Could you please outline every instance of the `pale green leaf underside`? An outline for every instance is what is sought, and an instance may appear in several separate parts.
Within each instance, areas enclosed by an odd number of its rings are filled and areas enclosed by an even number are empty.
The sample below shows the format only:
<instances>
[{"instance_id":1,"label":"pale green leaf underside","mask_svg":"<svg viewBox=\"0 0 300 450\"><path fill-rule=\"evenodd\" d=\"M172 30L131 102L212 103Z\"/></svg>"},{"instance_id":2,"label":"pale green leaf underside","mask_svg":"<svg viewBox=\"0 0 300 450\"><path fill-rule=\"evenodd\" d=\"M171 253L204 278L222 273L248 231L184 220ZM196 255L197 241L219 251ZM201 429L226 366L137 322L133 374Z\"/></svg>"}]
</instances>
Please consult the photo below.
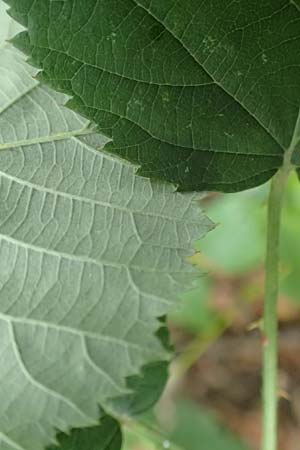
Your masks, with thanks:
<instances>
[{"instance_id":1,"label":"pale green leaf underside","mask_svg":"<svg viewBox=\"0 0 300 450\"><path fill-rule=\"evenodd\" d=\"M0 362L0 450L22 449L33 450L41 449L53 439L56 429L63 430L90 425L97 421L99 403L104 406L107 399L126 392L126 377L137 372L146 362L167 357L154 333L158 326L157 317L166 314L192 275L190 266L184 261L193 240L204 234L211 225L199 210L192 195L174 194L172 187L154 183L134 175L134 168L96 150L107 141L94 132L87 122L62 106L67 98L38 85L31 76L32 72L18 53L7 45L0 50Z\"/></svg>"},{"instance_id":2,"label":"pale green leaf underside","mask_svg":"<svg viewBox=\"0 0 300 450\"><path fill-rule=\"evenodd\" d=\"M241 0L226 2L219 0L204 1L192 0L84 0L51 1L47 0L6 0L11 7L11 14L28 29L14 40L15 44L29 56L32 63L41 69L40 80L72 96L69 106L95 122L102 132L113 139L105 148L139 165L139 174L170 181L183 190L208 190L237 191L261 184L273 176L282 164L285 151L291 146L299 114L300 100L300 7L299 0Z\"/></svg>"},{"instance_id":3,"label":"pale green leaf underside","mask_svg":"<svg viewBox=\"0 0 300 450\"><path fill-rule=\"evenodd\" d=\"M22 30L22 28L18 23L11 19L9 20L7 17L7 10L8 6L2 1L4 0L0 0L0 45L4 45L2 44L6 41L5 40L11 39L14 35Z\"/></svg>"}]
</instances>

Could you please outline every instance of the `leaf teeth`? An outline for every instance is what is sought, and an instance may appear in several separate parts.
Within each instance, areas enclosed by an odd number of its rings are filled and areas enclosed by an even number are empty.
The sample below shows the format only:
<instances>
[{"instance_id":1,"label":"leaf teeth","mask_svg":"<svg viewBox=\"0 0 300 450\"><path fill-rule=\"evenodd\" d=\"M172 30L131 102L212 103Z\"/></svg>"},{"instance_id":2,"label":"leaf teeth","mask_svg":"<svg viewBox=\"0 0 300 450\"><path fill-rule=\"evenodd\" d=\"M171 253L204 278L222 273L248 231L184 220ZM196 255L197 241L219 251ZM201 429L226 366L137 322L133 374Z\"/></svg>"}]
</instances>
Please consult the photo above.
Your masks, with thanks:
<instances>
[{"instance_id":1,"label":"leaf teeth","mask_svg":"<svg viewBox=\"0 0 300 450\"><path fill-rule=\"evenodd\" d=\"M78 107L78 104L74 98L75 97L71 97L65 104L66 107L72 110L77 111Z\"/></svg>"},{"instance_id":2,"label":"leaf teeth","mask_svg":"<svg viewBox=\"0 0 300 450\"><path fill-rule=\"evenodd\" d=\"M16 35L11 39L10 38L10 43L11 43L18 49L27 55L29 55L31 54L32 48L30 44L29 35L27 31L24 31Z\"/></svg>"},{"instance_id":3,"label":"leaf teeth","mask_svg":"<svg viewBox=\"0 0 300 450\"><path fill-rule=\"evenodd\" d=\"M13 19L21 25L27 28L28 24L28 18L27 14L23 14L18 12L17 11L13 6L14 2L10 0L3 0L5 4L6 2L9 6L12 5L7 11L7 14Z\"/></svg>"},{"instance_id":4,"label":"leaf teeth","mask_svg":"<svg viewBox=\"0 0 300 450\"><path fill-rule=\"evenodd\" d=\"M95 424L99 403L106 407L112 397L128 395L127 378L138 373L150 362L169 358L169 354L154 334L160 325L158 319L176 305L179 294L195 276L184 260L192 241L203 232L202 212L194 206L194 196L175 194L172 186L135 176L133 167L97 150L108 141L95 133L92 125L74 112L64 107L67 97L39 85L32 80L33 70L26 65L18 52L6 47L0 50L0 103L1 119L10 124L0 146L10 145L0 151L1 188L5 198L5 207L0 208L0 261L6 262L0 270L0 351L7 364L0 366L0 418L5 417L9 404L10 425L1 425L0 431L10 436L12 422L15 430L12 437L23 450L39 450L52 440L56 431ZM12 377L15 381L16 390L9 388Z\"/></svg>"}]
</instances>

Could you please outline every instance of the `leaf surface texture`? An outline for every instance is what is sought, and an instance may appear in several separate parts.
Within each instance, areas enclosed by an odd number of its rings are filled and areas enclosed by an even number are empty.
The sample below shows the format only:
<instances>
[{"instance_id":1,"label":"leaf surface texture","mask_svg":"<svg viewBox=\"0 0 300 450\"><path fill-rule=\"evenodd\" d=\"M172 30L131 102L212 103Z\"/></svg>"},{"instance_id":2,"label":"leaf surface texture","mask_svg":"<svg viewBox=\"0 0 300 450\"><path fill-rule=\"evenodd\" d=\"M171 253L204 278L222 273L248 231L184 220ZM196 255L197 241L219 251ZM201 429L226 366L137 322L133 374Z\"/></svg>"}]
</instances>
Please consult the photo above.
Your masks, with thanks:
<instances>
[{"instance_id":1,"label":"leaf surface texture","mask_svg":"<svg viewBox=\"0 0 300 450\"><path fill-rule=\"evenodd\" d=\"M185 256L191 252L191 242L211 229L211 224L198 207L195 196L174 193L172 186L153 182L135 175L132 166L99 151L108 140L97 133L91 124L63 106L67 97L41 86L32 76L35 72L23 61L23 57L8 44L0 48L0 358L0 450L39 450L53 441L56 430L67 431L71 428L89 426L98 423L98 405L106 406L112 397L121 397L128 394L127 378L138 373L148 363L168 358L168 354L155 334L159 326L158 317L165 315L194 276L192 268L185 262Z\"/></svg>"},{"instance_id":2,"label":"leaf surface texture","mask_svg":"<svg viewBox=\"0 0 300 450\"><path fill-rule=\"evenodd\" d=\"M258 185L269 179L282 164L284 152L295 143L294 137L300 132L299 110L300 102L300 5L299 1L277 0L239 0L234 2L183 0L85 0L52 1L48 0L9 0L12 15L29 29L14 41L41 70L40 79L72 96L69 106L95 122L104 134L114 139L105 148L140 166L139 174L170 181L183 190L210 190L237 191Z\"/></svg>"}]
</instances>

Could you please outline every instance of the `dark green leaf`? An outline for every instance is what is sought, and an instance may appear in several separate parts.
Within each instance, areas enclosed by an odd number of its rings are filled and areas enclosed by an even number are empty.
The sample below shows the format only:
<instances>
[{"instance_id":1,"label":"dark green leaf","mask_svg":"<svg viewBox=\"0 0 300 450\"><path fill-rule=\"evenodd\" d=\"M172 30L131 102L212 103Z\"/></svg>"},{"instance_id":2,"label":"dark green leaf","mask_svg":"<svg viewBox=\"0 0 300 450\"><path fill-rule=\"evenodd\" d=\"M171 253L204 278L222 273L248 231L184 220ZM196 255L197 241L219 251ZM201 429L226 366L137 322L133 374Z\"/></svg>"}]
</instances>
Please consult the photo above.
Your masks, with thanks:
<instances>
[{"instance_id":1,"label":"dark green leaf","mask_svg":"<svg viewBox=\"0 0 300 450\"><path fill-rule=\"evenodd\" d=\"M14 40L15 44L30 55L31 62L43 69L39 78L55 88L71 95L70 107L96 122L103 133L114 139L105 148L138 164L140 174L169 181L186 190L210 189L228 191L237 191L263 183L273 175L282 163L284 151L291 146L291 154L297 147L299 138L300 74L300 0L238 0L234 2L186 0L179 2L175 0L66 0L62 1L40 0L7 0L12 7L11 14L29 29Z\"/></svg>"},{"instance_id":2,"label":"dark green leaf","mask_svg":"<svg viewBox=\"0 0 300 450\"><path fill-rule=\"evenodd\" d=\"M121 450L122 442L122 437L119 423L110 417L107 416L102 417L99 425L94 427L82 429L75 429L68 435L62 433L57 436L57 445L49 447L48 450Z\"/></svg>"},{"instance_id":3,"label":"dark green leaf","mask_svg":"<svg viewBox=\"0 0 300 450\"><path fill-rule=\"evenodd\" d=\"M129 394L113 399L110 403L110 407L120 415L135 416L140 414L151 408L159 398L165 386L168 375L168 364L162 361L150 364L144 367L140 376L133 376L128 379L128 387L132 392Z\"/></svg>"}]
</instances>

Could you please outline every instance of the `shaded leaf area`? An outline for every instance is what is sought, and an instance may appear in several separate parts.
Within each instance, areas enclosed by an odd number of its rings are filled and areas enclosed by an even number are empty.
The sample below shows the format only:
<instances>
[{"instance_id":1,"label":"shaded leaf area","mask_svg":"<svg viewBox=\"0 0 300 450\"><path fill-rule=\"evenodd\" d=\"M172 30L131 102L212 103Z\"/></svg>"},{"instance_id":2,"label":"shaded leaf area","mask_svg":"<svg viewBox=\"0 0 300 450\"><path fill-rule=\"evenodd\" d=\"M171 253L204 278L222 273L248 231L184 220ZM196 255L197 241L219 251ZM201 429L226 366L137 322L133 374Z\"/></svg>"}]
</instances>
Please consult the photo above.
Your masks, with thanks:
<instances>
[{"instance_id":1,"label":"shaded leaf area","mask_svg":"<svg viewBox=\"0 0 300 450\"><path fill-rule=\"evenodd\" d=\"M131 392L118 398L106 402L109 409L119 416L130 417L138 416L140 414L151 408L160 396L167 380L168 370L168 366L167 362L155 362L142 368L142 373L138 376L129 377L127 381L127 385ZM101 412L100 411L100 425L92 427L74 429L67 435L61 432L57 437L57 444L47 448L49 450L120 450L122 447L122 437L119 422Z\"/></svg>"},{"instance_id":2,"label":"shaded leaf area","mask_svg":"<svg viewBox=\"0 0 300 450\"><path fill-rule=\"evenodd\" d=\"M168 364L165 362L155 362L144 367L140 376L133 376L128 379L128 388L132 390L132 393L116 398L112 399L109 405L111 409L120 415L136 416L151 408L158 400L167 381L168 373Z\"/></svg>"},{"instance_id":3,"label":"shaded leaf area","mask_svg":"<svg viewBox=\"0 0 300 450\"><path fill-rule=\"evenodd\" d=\"M15 45L29 55L32 63L42 69L38 79L73 96L67 105L97 123L101 132L114 139L105 148L140 166L139 174L172 182L182 190L210 190L237 191L258 185L270 178L282 164L284 151L290 147L297 152L300 134L299 108L300 104L300 58L299 49L300 27L300 5L295 1L279 0L275 1L241 0L225 3L219 0L207 2L166 0L85 0L66 0L60 3L47 0L7 0L11 8L10 13L28 29L14 40Z\"/></svg>"},{"instance_id":4,"label":"shaded leaf area","mask_svg":"<svg viewBox=\"0 0 300 450\"><path fill-rule=\"evenodd\" d=\"M67 97L42 87L31 77L35 73L24 62L20 54L7 45L0 49L0 322L0 446L1 450L39 450L53 441L56 432L98 424L98 405L107 406L112 398L130 394L127 378L138 375L142 367L153 362L168 360L168 352L155 335L160 324L158 319L172 309L179 295L195 277L195 271L184 259L191 251L191 242L211 229L211 223L199 209L194 195L175 194L173 188L135 176L133 167L98 151L107 141L85 120L63 107Z\"/></svg>"},{"instance_id":5,"label":"shaded leaf area","mask_svg":"<svg viewBox=\"0 0 300 450\"><path fill-rule=\"evenodd\" d=\"M108 416L101 417L101 423L97 426L89 428L72 430L72 432L68 435L61 433L57 439L57 445L48 447L48 450L121 450L122 444L122 437L120 427L118 422Z\"/></svg>"},{"instance_id":6,"label":"shaded leaf area","mask_svg":"<svg viewBox=\"0 0 300 450\"><path fill-rule=\"evenodd\" d=\"M127 378L127 385L130 391L129 393L121 396L112 398L107 402L108 408L120 417L125 416L138 418L138 416L149 410L159 399L166 385L168 377L168 361L156 361L143 367L139 376L132 376ZM157 336L165 349L171 350L171 347L169 343L169 334L168 329L165 323L165 318L161 318L161 325L157 333Z\"/></svg>"}]
</instances>

